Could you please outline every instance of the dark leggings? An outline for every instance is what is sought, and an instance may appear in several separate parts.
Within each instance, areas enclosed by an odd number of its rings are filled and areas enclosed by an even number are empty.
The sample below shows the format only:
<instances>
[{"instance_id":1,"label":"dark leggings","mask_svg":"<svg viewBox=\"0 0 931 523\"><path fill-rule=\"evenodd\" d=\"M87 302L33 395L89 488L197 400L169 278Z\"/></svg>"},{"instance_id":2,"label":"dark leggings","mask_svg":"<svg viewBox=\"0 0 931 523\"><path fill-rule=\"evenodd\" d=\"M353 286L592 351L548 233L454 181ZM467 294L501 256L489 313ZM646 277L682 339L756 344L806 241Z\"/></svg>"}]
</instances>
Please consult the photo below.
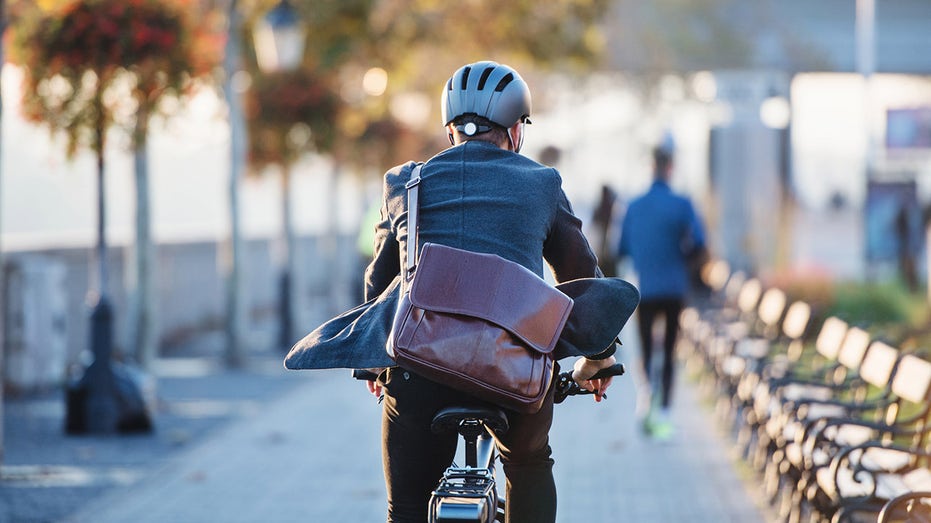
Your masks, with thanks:
<instances>
[{"instance_id":1,"label":"dark leggings","mask_svg":"<svg viewBox=\"0 0 931 523\"><path fill-rule=\"evenodd\" d=\"M669 408L671 401L671 393L674 375L674 350L679 328L679 317L683 304L682 300L678 298L664 298L662 299L646 299L641 301L638 307L638 325L640 333L643 368L648 381L652 385L652 349L654 345L653 334L653 326L658 316L665 316L665 330L663 342L663 356L661 391L661 404L663 408Z\"/></svg>"},{"instance_id":2,"label":"dark leggings","mask_svg":"<svg viewBox=\"0 0 931 523\"><path fill-rule=\"evenodd\" d=\"M430 426L434 414L442 408L451 405L481 405L481 402L454 390L399 368L390 368L384 378L383 439L383 461L388 501L388 523L424 523L427 519L427 506L431 492L437 485L442 474L454 459L458 435L454 433L438 435L431 433ZM523 414L507 411L510 425L508 432L496 440L506 478L507 522L512 523L550 523L555 521L556 496L548 434L552 421L553 403L552 388L540 412L533 414Z\"/></svg>"}]
</instances>

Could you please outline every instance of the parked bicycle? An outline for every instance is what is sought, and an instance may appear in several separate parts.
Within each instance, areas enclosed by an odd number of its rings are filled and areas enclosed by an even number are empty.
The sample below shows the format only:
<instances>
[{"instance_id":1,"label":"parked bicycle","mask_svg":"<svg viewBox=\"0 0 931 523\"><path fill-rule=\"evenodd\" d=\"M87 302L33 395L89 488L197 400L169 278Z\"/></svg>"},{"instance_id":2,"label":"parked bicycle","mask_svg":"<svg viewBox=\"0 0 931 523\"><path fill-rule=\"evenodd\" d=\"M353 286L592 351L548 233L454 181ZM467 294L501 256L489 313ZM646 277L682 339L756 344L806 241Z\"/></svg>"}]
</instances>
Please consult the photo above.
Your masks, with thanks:
<instances>
[{"instance_id":1,"label":"parked bicycle","mask_svg":"<svg viewBox=\"0 0 931 523\"><path fill-rule=\"evenodd\" d=\"M430 523L464 522L481 523L505 522L506 500L498 495L495 478L497 457L495 442L492 433L503 434L509 429L507 416L502 409L494 407L453 406L442 409L434 416L431 428L437 434L455 431L459 434L463 451L463 465L459 466L454 462L447 468L430 498L428 511ZM572 370L559 373L554 384L554 403L561 403L570 396L594 393L581 387L572 378ZM625 371L624 364L615 364L596 373L591 379L597 379L623 375ZM354 378L365 380L375 379L375 375L364 371L354 371Z\"/></svg>"}]
</instances>

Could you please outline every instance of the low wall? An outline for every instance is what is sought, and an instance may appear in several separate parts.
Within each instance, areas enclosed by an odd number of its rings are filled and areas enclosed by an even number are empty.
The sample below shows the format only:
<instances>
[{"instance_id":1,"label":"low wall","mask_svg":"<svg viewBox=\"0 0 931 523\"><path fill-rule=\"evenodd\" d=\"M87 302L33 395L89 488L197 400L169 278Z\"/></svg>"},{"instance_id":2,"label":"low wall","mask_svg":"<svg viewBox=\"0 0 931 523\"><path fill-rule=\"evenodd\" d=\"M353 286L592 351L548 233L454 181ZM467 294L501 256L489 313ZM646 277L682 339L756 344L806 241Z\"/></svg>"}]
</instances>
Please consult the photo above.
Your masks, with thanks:
<instances>
[{"instance_id":1,"label":"low wall","mask_svg":"<svg viewBox=\"0 0 931 523\"><path fill-rule=\"evenodd\" d=\"M89 291L98 289L98 275L94 252L91 248L64 248L4 253L3 282L3 383L12 390L52 387L62 383L69 365L89 361ZM221 244L214 242L160 244L156 248L155 281L157 310L155 317L160 354L171 353L205 334L222 332L225 314L225 288L220 262ZM354 238L344 237L329 241L316 237L303 237L296 240L293 286L297 333L307 332L326 319L356 304L361 268L354 249ZM245 296L248 318L246 350L267 349L276 339L279 279L272 240L257 239L243 241ZM128 296L125 280L128 246L109 249L109 296L114 311L115 353L129 355ZM208 336L216 344L222 344L223 336Z\"/></svg>"}]
</instances>

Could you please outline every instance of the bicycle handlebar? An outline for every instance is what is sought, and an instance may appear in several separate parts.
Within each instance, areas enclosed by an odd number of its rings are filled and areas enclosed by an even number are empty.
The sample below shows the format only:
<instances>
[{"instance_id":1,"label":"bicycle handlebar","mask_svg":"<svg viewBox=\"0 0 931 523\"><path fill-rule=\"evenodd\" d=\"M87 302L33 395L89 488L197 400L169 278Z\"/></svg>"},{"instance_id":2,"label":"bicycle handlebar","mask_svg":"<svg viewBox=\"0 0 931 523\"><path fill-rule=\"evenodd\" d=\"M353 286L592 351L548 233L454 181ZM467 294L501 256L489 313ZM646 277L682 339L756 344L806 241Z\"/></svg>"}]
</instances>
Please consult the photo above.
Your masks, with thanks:
<instances>
[{"instance_id":1,"label":"bicycle handlebar","mask_svg":"<svg viewBox=\"0 0 931 523\"><path fill-rule=\"evenodd\" d=\"M559 374L555 384L554 403L560 403L570 396L588 394L593 394L593 392L582 388L572 378L572 369ZM615 376L621 376L627 371L622 363L617 363L613 365L600 370L589 379L600 379ZM602 398L607 398L607 394L602 394Z\"/></svg>"},{"instance_id":2,"label":"bicycle handlebar","mask_svg":"<svg viewBox=\"0 0 931 523\"><path fill-rule=\"evenodd\" d=\"M363 381L377 381L378 375L368 370L362 369L352 369L352 377L358 380Z\"/></svg>"},{"instance_id":3,"label":"bicycle handlebar","mask_svg":"<svg viewBox=\"0 0 931 523\"><path fill-rule=\"evenodd\" d=\"M555 389L554 394L554 403L560 403L570 396L589 394L594 392L581 388L572 378L572 371L570 370L559 374L554 385ZM600 370L589 379L600 379L612 376L619 376L624 374L626 370L623 364L619 363ZM377 380L377 375L370 371L362 369L356 369L352 371L352 377L358 380L373 381ZM601 396L607 398L606 393Z\"/></svg>"}]
</instances>

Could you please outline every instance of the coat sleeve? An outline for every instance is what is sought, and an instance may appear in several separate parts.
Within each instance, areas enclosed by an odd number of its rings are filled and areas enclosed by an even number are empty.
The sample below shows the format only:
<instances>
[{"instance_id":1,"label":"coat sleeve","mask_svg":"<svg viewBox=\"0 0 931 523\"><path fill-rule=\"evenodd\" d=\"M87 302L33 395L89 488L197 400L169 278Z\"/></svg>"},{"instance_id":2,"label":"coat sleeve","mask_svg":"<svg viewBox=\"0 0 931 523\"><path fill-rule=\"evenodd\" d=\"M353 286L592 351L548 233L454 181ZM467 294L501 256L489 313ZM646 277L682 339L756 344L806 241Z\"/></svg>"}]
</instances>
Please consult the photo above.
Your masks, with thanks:
<instances>
[{"instance_id":1,"label":"coat sleeve","mask_svg":"<svg viewBox=\"0 0 931 523\"><path fill-rule=\"evenodd\" d=\"M691 250L699 250L706 247L704 228L702 221L691 202L686 199L686 212L688 225L687 240L690 244Z\"/></svg>"},{"instance_id":2,"label":"coat sleeve","mask_svg":"<svg viewBox=\"0 0 931 523\"><path fill-rule=\"evenodd\" d=\"M380 219L375 230L373 259L365 271L365 299L369 300L381 294L401 271L400 248L397 231L399 217L406 217L406 190L405 185L414 166L414 162L410 162L389 170L384 177L382 206L380 213Z\"/></svg>"},{"instance_id":3,"label":"coat sleeve","mask_svg":"<svg viewBox=\"0 0 931 523\"><path fill-rule=\"evenodd\" d=\"M381 218L376 228L374 244L374 251L373 258L365 272L365 288L364 299L367 301L379 295L385 290L400 271L399 248L395 232L392 230L390 218L388 214L386 205L383 203L381 211Z\"/></svg>"},{"instance_id":4,"label":"coat sleeve","mask_svg":"<svg viewBox=\"0 0 931 523\"><path fill-rule=\"evenodd\" d=\"M562 189L558 188L555 216L543 248L544 257L552 269L555 280L559 283L581 278L602 277L602 273L598 266L597 258L583 233L581 220L573 214L569 201Z\"/></svg>"}]
</instances>

